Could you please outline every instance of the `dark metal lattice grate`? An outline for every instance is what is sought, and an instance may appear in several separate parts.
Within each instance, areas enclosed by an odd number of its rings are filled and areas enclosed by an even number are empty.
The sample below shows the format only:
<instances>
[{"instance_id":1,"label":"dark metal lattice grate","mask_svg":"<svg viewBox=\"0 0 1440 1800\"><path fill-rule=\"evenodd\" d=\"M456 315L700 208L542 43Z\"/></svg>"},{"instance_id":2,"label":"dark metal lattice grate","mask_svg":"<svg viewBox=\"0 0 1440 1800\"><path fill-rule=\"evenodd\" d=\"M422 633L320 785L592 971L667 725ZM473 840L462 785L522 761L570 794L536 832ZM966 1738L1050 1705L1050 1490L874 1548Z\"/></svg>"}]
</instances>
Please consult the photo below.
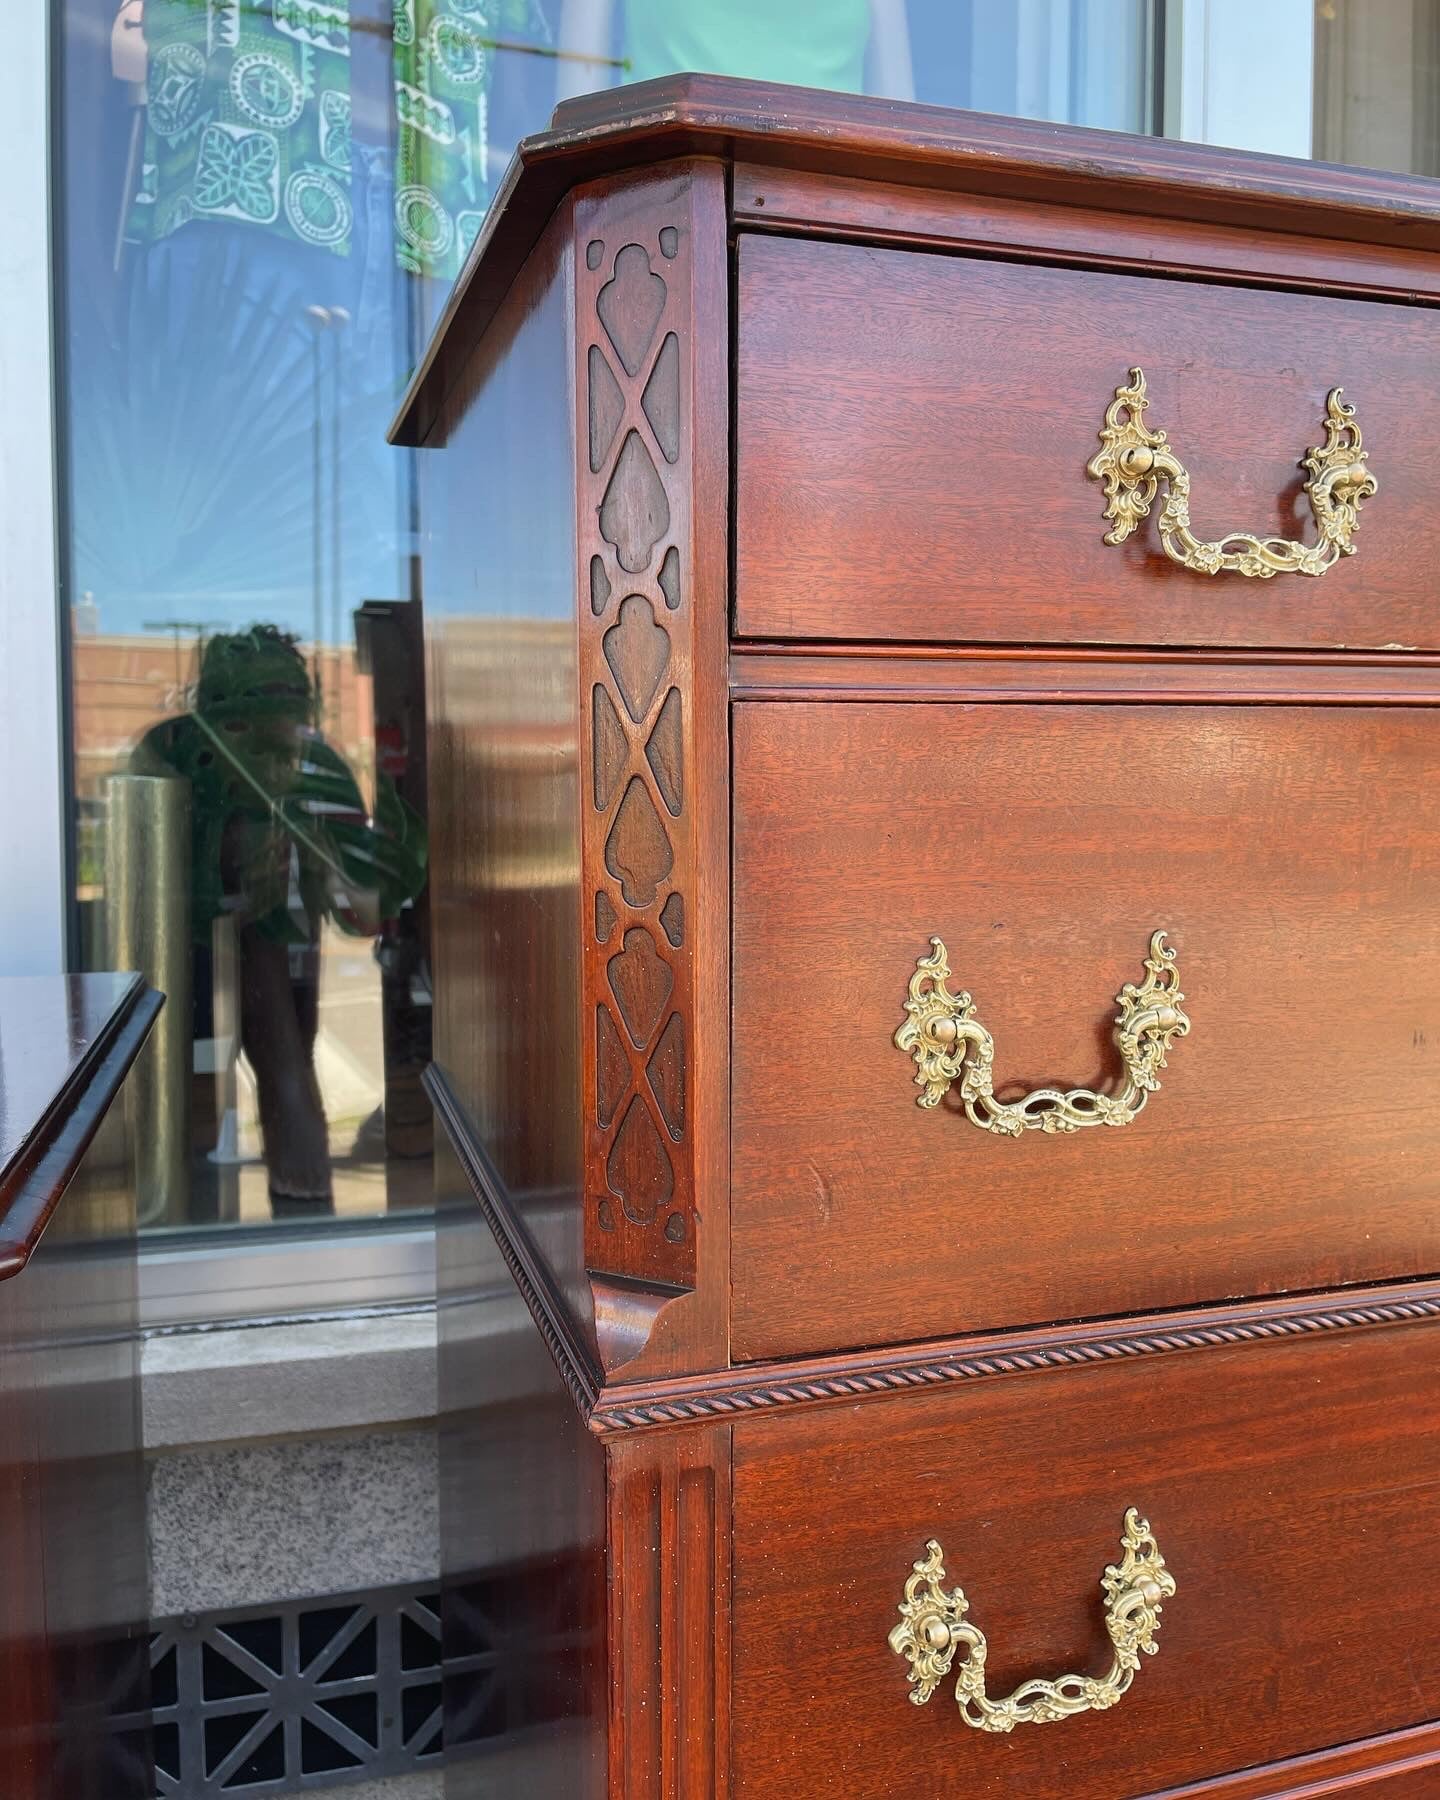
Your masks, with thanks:
<instances>
[{"instance_id":1,"label":"dark metal lattice grate","mask_svg":"<svg viewBox=\"0 0 1440 1800\"><path fill-rule=\"evenodd\" d=\"M154 1732L159 1797L190 1800L211 1796L303 1793L434 1765L442 1751L439 1595L421 1585L296 1600L164 1621L155 1625L151 1646Z\"/></svg>"}]
</instances>

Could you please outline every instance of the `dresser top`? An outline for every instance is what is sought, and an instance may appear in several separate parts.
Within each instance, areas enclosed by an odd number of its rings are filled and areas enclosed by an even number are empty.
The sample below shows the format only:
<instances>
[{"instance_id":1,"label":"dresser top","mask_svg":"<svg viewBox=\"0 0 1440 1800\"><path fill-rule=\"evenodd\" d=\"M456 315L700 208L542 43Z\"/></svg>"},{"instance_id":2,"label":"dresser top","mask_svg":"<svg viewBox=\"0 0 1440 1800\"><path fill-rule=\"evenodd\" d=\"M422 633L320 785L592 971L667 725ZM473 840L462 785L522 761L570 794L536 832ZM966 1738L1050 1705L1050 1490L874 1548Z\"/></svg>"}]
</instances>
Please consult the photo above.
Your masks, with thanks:
<instances>
[{"instance_id":1,"label":"dresser top","mask_svg":"<svg viewBox=\"0 0 1440 1800\"><path fill-rule=\"evenodd\" d=\"M564 194L578 185L671 159L697 157L1021 200L1054 202L1222 227L1244 226L1335 239L1440 251L1440 184L1428 178L1284 158L1157 138L698 74L680 74L581 97L556 107L549 130L523 140L517 148L392 426L392 442L421 444L461 353L477 340Z\"/></svg>"},{"instance_id":2,"label":"dresser top","mask_svg":"<svg viewBox=\"0 0 1440 1800\"><path fill-rule=\"evenodd\" d=\"M0 978L0 1281L21 1269L145 1037L161 1002L136 974L97 974Z\"/></svg>"}]
</instances>

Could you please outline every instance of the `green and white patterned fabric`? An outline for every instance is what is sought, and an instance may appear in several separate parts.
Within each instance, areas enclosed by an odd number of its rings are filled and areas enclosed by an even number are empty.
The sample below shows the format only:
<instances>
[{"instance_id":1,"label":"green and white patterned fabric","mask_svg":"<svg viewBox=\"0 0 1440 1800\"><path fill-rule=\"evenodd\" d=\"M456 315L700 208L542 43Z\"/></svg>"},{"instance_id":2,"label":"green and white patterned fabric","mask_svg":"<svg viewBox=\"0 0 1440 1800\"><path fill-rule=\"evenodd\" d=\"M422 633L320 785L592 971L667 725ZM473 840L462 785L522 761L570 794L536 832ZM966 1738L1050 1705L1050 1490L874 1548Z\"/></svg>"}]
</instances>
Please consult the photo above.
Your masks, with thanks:
<instances>
[{"instance_id":1,"label":"green and white patterned fabric","mask_svg":"<svg viewBox=\"0 0 1440 1800\"><path fill-rule=\"evenodd\" d=\"M422 275L453 279L480 229L489 200L487 107L495 49L508 40L529 40L534 21L531 0L394 0L394 82L398 150L395 204L398 258L402 266Z\"/></svg>"},{"instance_id":2,"label":"green and white patterned fabric","mask_svg":"<svg viewBox=\"0 0 1440 1800\"><path fill-rule=\"evenodd\" d=\"M352 220L350 188L350 17L345 0L150 0L144 13L148 55L146 133L140 186L131 214L131 235L148 242L161 240L194 220L217 219L254 227L342 255L348 254Z\"/></svg>"},{"instance_id":3,"label":"green and white patterned fabric","mask_svg":"<svg viewBox=\"0 0 1440 1800\"><path fill-rule=\"evenodd\" d=\"M143 242L159 241L193 221L211 218L250 226L344 256L352 244L350 0L147 0L148 99L141 181L130 215L130 237ZM394 207L397 259L414 274L452 280L479 231L489 200L487 109L496 46L510 40L530 41L544 18L530 0L394 0L393 90L396 156Z\"/></svg>"}]
</instances>

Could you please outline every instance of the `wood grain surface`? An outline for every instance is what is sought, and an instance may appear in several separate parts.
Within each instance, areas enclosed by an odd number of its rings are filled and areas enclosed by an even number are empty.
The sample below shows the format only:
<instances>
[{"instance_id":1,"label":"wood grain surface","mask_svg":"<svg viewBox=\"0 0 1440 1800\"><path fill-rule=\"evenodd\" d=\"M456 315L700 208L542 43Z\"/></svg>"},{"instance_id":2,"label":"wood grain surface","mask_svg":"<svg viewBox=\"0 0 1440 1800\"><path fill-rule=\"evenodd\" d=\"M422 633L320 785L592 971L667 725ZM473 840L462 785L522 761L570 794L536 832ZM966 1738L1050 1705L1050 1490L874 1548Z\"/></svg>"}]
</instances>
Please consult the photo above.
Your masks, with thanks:
<instances>
[{"instance_id":1,"label":"wood grain surface","mask_svg":"<svg viewBox=\"0 0 1440 1800\"><path fill-rule=\"evenodd\" d=\"M816 1783L851 1800L894 1800L897 1769L908 1771L906 1790L1008 1800L1118 1800L1429 1720L1440 1706L1440 1643L1429 1622L1440 1554L1432 1523L1440 1492L1440 1331L1427 1324L1353 1338L1243 1347L1152 1366L1107 1366L960 1394L897 1398L860 1425L839 1412L751 1422L735 1431L735 1794L746 1800L779 1800ZM997 1738L970 1729L957 1717L949 1682L924 1709L908 1704L904 1665L885 1642L912 1562L932 1536L945 1548L947 1586L962 1585L989 1644L989 1692L1002 1696L1026 1678L1109 1666L1098 1585L1129 1505L1149 1519L1178 1589L1165 1604L1158 1649L1115 1709Z\"/></svg>"},{"instance_id":2,"label":"wood grain surface","mask_svg":"<svg viewBox=\"0 0 1440 1800\"><path fill-rule=\"evenodd\" d=\"M771 643L736 643L731 656L731 694L734 699L888 700L927 703L937 700L995 703L1066 704L1076 701L1123 705L1440 705L1440 657L1427 653L1383 654L1195 650L1147 651L1056 646L1041 650L1006 646L855 646Z\"/></svg>"},{"instance_id":3,"label":"wood grain surface","mask_svg":"<svg viewBox=\"0 0 1440 1800\"><path fill-rule=\"evenodd\" d=\"M725 473L728 438L725 191L714 164L677 164L581 190L574 216L576 453L574 603L582 716L579 807L582 874L579 925L586 1267L604 1282L691 1292L683 1347L671 1368L723 1354L728 1253L725 1213L700 1202L723 1172L727 1102L728 897L722 875L728 834L727 753L728 660ZM615 1331L599 1318L602 1359L609 1369L635 1362L637 1333L617 1299Z\"/></svg>"},{"instance_id":4,"label":"wood grain surface","mask_svg":"<svg viewBox=\"0 0 1440 1800\"><path fill-rule=\"evenodd\" d=\"M395 438L426 445L439 1101L453 1144L439 1156L447 1707L454 1792L649 1800L916 1799L1019 1800L1418 1800L1440 1790L1440 1642L1431 1626L1440 1476L1440 782L1440 638L1430 570L1440 229L1433 182L688 74L571 103L517 152L410 392ZM1098 1586L1129 1504L1148 1513L1180 1587L1135 1688L1113 1712L991 1740L964 1727L947 1692L917 1710L886 1639L911 1562L936 1535L991 1644L991 1690L1107 1661ZM919 1111L911 1061L892 1044L914 962L938 933L997 1045L997 1088L1115 1085L1114 1000L1161 926L1172 935L1193 1030L1133 1126L1017 1141L981 1135L953 1105ZM1193 483L1196 530L1309 535L1298 460L1319 437L1327 388L1345 386L1379 479L1350 559L1321 579L1204 579L1166 561L1151 520L1125 547L1105 546L1102 490L1084 474L1113 391L1135 362ZM507 1732L491 1732L465 1652L498 1619L507 1631ZM19 1448L36 1425L0 1391Z\"/></svg>"},{"instance_id":5,"label":"wood grain surface","mask_svg":"<svg viewBox=\"0 0 1440 1800\"><path fill-rule=\"evenodd\" d=\"M1115 198L1096 184L1084 198L1063 203L995 197L982 192L907 185L870 178L847 178L773 165L738 163L734 167L732 213L738 229L834 237L926 249L954 250L1156 274L1176 273L1218 283L1233 281L1412 301L1440 299L1440 270L1433 255L1417 247L1377 241L1347 242L1323 232L1323 218L1298 215L1284 232L1217 222L1198 230L1193 219L1116 213Z\"/></svg>"},{"instance_id":6,"label":"wood grain surface","mask_svg":"<svg viewBox=\"0 0 1440 1800\"><path fill-rule=\"evenodd\" d=\"M743 236L739 246L736 431L736 626L744 637L1435 648L1440 636L1426 559L1414 553L1432 511L1430 470L1440 453L1440 410L1430 378L1440 346L1440 317L1424 308L811 241ZM1362 513L1357 554L1320 578L1206 577L1168 562L1151 519L1122 546L1106 545L1102 486L1085 475L1109 401L1133 364L1145 368L1151 401L1147 424L1162 428L1193 479L1192 520L1201 538L1237 531L1316 540L1298 460L1323 437L1325 394L1338 384L1355 405L1381 488Z\"/></svg>"},{"instance_id":7,"label":"wood grain surface","mask_svg":"<svg viewBox=\"0 0 1440 1800\"><path fill-rule=\"evenodd\" d=\"M1440 745L1425 709L999 707L743 703L735 708L734 1347L740 1360L1407 1276L1440 1269L1436 1120L1440 1117ZM1194 1030L1174 1046L1162 1090L1130 1127L1013 1140L979 1132L953 1104L920 1110L911 1059L893 1045L910 975L934 933L948 943L955 990L968 989L996 1043L996 1089L1115 1085L1114 995L1137 979L1154 928L1169 930Z\"/></svg>"},{"instance_id":8,"label":"wood grain surface","mask_svg":"<svg viewBox=\"0 0 1440 1800\"><path fill-rule=\"evenodd\" d=\"M578 98L557 108L549 130L519 143L392 427L392 442L423 443L436 431L442 402L558 203L575 185L682 156L809 172L831 180L930 187L951 194L1113 211L1118 234L1130 218L1182 220L1201 242L1211 233L1255 228L1276 234L1275 263L1282 260L1288 235L1424 251L1440 248L1440 216L1427 178L1370 169L1338 167L1156 138L702 75L683 73Z\"/></svg>"},{"instance_id":9,"label":"wood grain surface","mask_svg":"<svg viewBox=\"0 0 1440 1800\"><path fill-rule=\"evenodd\" d=\"M725 1424L664 1438L632 1440L609 1453L610 1638L615 1673L611 1688L610 1793L628 1800L711 1800L730 1793L731 1431Z\"/></svg>"},{"instance_id":10,"label":"wood grain surface","mask_svg":"<svg viewBox=\"0 0 1440 1800\"><path fill-rule=\"evenodd\" d=\"M1431 1800L1440 1779L1440 1725L1426 1725L1219 1777L1150 1796L1146 1800L1328 1800L1332 1796L1361 1794L1364 1800Z\"/></svg>"}]
</instances>

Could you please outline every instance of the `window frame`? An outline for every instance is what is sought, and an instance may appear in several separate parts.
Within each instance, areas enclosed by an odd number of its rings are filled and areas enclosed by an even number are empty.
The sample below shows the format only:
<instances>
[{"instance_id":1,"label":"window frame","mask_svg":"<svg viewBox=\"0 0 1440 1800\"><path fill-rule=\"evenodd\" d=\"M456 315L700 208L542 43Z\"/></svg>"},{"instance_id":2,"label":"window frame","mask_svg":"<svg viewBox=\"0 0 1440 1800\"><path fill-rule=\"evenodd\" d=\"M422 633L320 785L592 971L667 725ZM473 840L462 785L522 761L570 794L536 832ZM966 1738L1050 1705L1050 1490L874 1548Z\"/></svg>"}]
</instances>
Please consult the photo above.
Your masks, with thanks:
<instances>
[{"instance_id":1,"label":"window frame","mask_svg":"<svg viewBox=\"0 0 1440 1800\"><path fill-rule=\"evenodd\" d=\"M0 201L8 261L0 271L0 576L0 653L8 726L7 802L0 810L0 866L6 870L5 925L0 971L35 972L74 966L77 950L71 896L73 809L66 575L63 547L63 296L54 277L61 185L55 178L60 150L55 99L62 14L52 0L17 8L10 32L11 102L0 124L13 176ZM434 1231L411 1214L315 1227L275 1225L146 1233L141 1240L142 1318L148 1328L414 1303L434 1296ZM1248 147L1306 156L1313 101L1313 0L1277 0L1266 10L1247 0L1162 0L1163 74L1156 126L1166 136L1213 144L1249 137ZM1257 29L1282 54L1254 54ZM48 594L54 604L18 604L18 597ZM1250 48L1245 57L1226 53L1242 41Z\"/></svg>"},{"instance_id":2,"label":"window frame","mask_svg":"<svg viewBox=\"0 0 1440 1800\"><path fill-rule=\"evenodd\" d=\"M306 1319L434 1302L436 1283L434 1213L386 1215L351 1223L337 1221L321 1232L310 1226L275 1223L148 1232L142 1235L139 1263L140 1322L143 1330Z\"/></svg>"},{"instance_id":3,"label":"window frame","mask_svg":"<svg viewBox=\"0 0 1440 1800\"><path fill-rule=\"evenodd\" d=\"M1160 127L1164 137L1309 159L1313 133L1314 55L1314 0L1271 0L1259 7L1252 0L1164 0L1164 72Z\"/></svg>"},{"instance_id":4,"label":"window frame","mask_svg":"<svg viewBox=\"0 0 1440 1800\"><path fill-rule=\"evenodd\" d=\"M0 194L0 240L6 247L0 270L0 612L0 667L4 673L7 763L5 804L0 807L0 865L5 871L4 926L0 939L0 974L57 973L68 967L68 729L59 563L58 419L54 327L54 238L50 175L53 158L51 0L19 7L11 20L7 43L12 92L0 128L12 176Z\"/></svg>"}]
</instances>

